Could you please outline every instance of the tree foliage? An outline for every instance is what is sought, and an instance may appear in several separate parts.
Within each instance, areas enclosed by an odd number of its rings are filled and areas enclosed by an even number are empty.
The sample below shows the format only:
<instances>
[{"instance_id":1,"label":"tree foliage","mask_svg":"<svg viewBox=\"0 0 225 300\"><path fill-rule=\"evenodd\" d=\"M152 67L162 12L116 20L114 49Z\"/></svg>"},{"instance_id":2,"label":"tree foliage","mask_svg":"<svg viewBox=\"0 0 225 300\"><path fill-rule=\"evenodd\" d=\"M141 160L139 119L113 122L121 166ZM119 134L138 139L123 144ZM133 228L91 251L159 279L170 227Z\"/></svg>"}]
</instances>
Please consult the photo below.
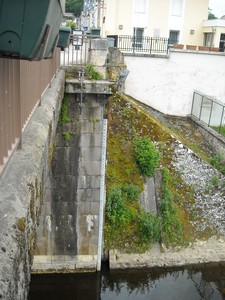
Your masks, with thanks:
<instances>
[{"instance_id":1,"label":"tree foliage","mask_svg":"<svg viewBox=\"0 0 225 300\"><path fill-rule=\"evenodd\" d=\"M218 19L211 11L211 9L209 9L208 16L208 20L214 19Z\"/></svg>"},{"instance_id":2,"label":"tree foliage","mask_svg":"<svg viewBox=\"0 0 225 300\"><path fill-rule=\"evenodd\" d=\"M66 12L68 12L72 13L77 16L79 16L80 15L83 8L83 0L66 0Z\"/></svg>"}]
</instances>

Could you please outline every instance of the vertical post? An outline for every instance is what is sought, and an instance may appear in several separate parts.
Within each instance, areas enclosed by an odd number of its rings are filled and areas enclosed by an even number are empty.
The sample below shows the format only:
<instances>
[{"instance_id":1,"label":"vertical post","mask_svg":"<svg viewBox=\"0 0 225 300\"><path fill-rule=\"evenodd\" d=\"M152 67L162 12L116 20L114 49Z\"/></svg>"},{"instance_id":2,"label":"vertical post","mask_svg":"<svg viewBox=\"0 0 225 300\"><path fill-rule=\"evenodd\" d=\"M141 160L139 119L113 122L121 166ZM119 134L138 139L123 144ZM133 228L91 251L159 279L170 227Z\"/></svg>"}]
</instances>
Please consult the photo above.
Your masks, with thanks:
<instances>
[{"instance_id":1,"label":"vertical post","mask_svg":"<svg viewBox=\"0 0 225 300\"><path fill-rule=\"evenodd\" d=\"M99 223L98 242L98 246L97 265L97 271L100 271L101 269L102 248L103 234L104 217L105 197L105 175L106 155L107 135L107 119L103 119L103 131L102 142L101 161L101 168L100 187L100 197L99 216Z\"/></svg>"},{"instance_id":2,"label":"vertical post","mask_svg":"<svg viewBox=\"0 0 225 300\"><path fill-rule=\"evenodd\" d=\"M85 71L83 69L82 71L78 71L78 75L81 85L81 92L80 99L79 108L80 114L81 116L84 107L83 100L83 87L84 75Z\"/></svg>"},{"instance_id":3,"label":"vertical post","mask_svg":"<svg viewBox=\"0 0 225 300\"><path fill-rule=\"evenodd\" d=\"M225 112L224 107L225 109L224 105L223 108L221 118L219 130L219 134L221 131L222 123L224 115L224 110Z\"/></svg>"},{"instance_id":4,"label":"vertical post","mask_svg":"<svg viewBox=\"0 0 225 300\"><path fill-rule=\"evenodd\" d=\"M193 109L195 100L195 96L196 92L194 92L193 95L192 104L191 111L191 115L193 115Z\"/></svg>"},{"instance_id":5,"label":"vertical post","mask_svg":"<svg viewBox=\"0 0 225 300\"><path fill-rule=\"evenodd\" d=\"M213 102L210 98L211 102L210 114L209 117L208 126L210 126L212 113L213 106L214 100Z\"/></svg>"},{"instance_id":6,"label":"vertical post","mask_svg":"<svg viewBox=\"0 0 225 300\"><path fill-rule=\"evenodd\" d=\"M201 107L200 107L199 120L201 120L202 108L204 96L202 96Z\"/></svg>"}]
</instances>

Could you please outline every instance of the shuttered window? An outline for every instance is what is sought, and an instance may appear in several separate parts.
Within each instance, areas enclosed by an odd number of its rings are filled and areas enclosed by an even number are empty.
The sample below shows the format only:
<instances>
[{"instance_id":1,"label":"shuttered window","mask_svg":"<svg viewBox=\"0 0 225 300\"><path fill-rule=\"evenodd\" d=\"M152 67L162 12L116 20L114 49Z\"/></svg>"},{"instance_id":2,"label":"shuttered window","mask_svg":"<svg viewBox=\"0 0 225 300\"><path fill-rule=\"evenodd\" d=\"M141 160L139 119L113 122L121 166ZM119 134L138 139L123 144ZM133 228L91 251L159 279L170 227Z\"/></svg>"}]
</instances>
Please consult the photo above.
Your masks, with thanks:
<instances>
[{"instance_id":1,"label":"shuttered window","mask_svg":"<svg viewBox=\"0 0 225 300\"><path fill-rule=\"evenodd\" d=\"M182 15L183 7L183 0L172 0L172 8L171 15L176 16L180 16Z\"/></svg>"},{"instance_id":2,"label":"shuttered window","mask_svg":"<svg viewBox=\"0 0 225 300\"><path fill-rule=\"evenodd\" d=\"M147 0L134 0L134 12L137 13L146 13L147 9Z\"/></svg>"}]
</instances>

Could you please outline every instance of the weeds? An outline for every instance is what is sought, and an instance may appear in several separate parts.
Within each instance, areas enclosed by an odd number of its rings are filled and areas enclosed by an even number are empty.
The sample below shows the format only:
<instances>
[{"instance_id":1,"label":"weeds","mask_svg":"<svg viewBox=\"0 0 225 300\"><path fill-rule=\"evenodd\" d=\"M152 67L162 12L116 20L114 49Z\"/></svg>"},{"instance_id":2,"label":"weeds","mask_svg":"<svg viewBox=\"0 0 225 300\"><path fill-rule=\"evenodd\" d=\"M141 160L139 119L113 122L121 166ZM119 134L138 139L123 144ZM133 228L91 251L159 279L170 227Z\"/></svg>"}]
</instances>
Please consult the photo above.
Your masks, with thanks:
<instances>
[{"instance_id":1,"label":"weeds","mask_svg":"<svg viewBox=\"0 0 225 300\"><path fill-rule=\"evenodd\" d=\"M158 151L149 138L145 136L146 137L137 137L135 140L134 145L135 157L138 165L140 169L142 175L149 177L153 175L155 169L158 165L159 164L160 156Z\"/></svg>"},{"instance_id":2,"label":"weeds","mask_svg":"<svg viewBox=\"0 0 225 300\"><path fill-rule=\"evenodd\" d=\"M175 245L181 242L183 234L182 225L178 215L177 209L173 201L173 195L170 190L169 188L169 184L170 176L168 169L164 168L162 171L163 179L161 190L162 190L162 202L161 206L162 224L162 241L167 245L171 244Z\"/></svg>"},{"instance_id":3,"label":"weeds","mask_svg":"<svg viewBox=\"0 0 225 300\"><path fill-rule=\"evenodd\" d=\"M220 153L210 158L209 162L218 170L224 175L225 175L225 158L223 154Z\"/></svg>"},{"instance_id":4,"label":"weeds","mask_svg":"<svg viewBox=\"0 0 225 300\"><path fill-rule=\"evenodd\" d=\"M60 118L60 123L61 125L67 123L71 122L71 120L68 116L68 109L69 97L66 95L65 95L62 101L61 113Z\"/></svg>"},{"instance_id":5,"label":"weeds","mask_svg":"<svg viewBox=\"0 0 225 300\"><path fill-rule=\"evenodd\" d=\"M85 69L85 75L87 79L91 79L98 80L102 79L102 75L97 71L95 69L93 65L91 64L87 64L87 65Z\"/></svg>"}]
</instances>

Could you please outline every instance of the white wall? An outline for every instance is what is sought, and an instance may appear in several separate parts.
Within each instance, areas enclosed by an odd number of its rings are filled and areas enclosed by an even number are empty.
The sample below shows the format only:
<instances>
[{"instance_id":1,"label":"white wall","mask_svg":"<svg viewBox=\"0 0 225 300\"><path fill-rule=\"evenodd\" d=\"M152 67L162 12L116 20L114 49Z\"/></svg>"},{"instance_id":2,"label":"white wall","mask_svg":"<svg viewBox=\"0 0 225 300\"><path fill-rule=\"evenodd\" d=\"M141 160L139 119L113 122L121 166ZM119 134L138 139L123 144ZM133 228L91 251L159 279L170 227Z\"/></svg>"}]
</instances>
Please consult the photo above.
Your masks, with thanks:
<instances>
[{"instance_id":1,"label":"white wall","mask_svg":"<svg viewBox=\"0 0 225 300\"><path fill-rule=\"evenodd\" d=\"M212 96L225 103L225 55L221 53L217 54L207 54L184 52L186 51L179 52L172 50L169 58L143 57L125 56L125 63L129 72L125 86L125 92L134 98L166 114L181 116L185 116L191 112L192 99L194 90L197 90L209 96Z\"/></svg>"}]
</instances>

